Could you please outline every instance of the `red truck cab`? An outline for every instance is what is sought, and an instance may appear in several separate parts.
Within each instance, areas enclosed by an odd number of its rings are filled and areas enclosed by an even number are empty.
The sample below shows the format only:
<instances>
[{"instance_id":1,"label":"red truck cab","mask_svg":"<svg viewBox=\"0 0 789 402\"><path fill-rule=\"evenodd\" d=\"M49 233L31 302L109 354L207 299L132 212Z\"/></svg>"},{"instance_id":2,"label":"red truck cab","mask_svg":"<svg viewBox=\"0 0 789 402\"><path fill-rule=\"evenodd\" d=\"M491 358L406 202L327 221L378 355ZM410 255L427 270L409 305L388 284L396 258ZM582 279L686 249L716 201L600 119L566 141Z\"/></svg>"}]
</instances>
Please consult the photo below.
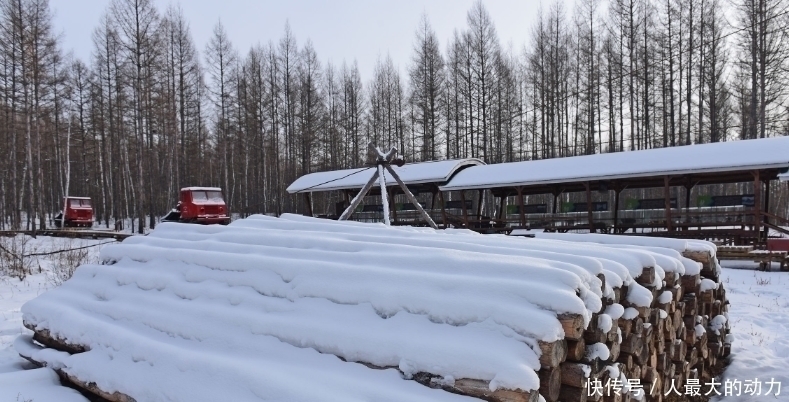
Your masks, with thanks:
<instances>
[{"instance_id":1,"label":"red truck cab","mask_svg":"<svg viewBox=\"0 0 789 402\"><path fill-rule=\"evenodd\" d=\"M187 187L181 189L179 202L176 209L180 214L179 221L184 222L206 224L228 224L231 220L220 188L208 187Z\"/></svg>"},{"instance_id":2,"label":"red truck cab","mask_svg":"<svg viewBox=\"0 0 789 402\"><path fill-rule=\"evenodd\" d=\"M63 223L63 210L54 218L54 222L57 227L92 227L93 223L93 210L90 197L80 197L68 196L64 198L65 210L65 226Z\"/></svg>"}]
</instances>

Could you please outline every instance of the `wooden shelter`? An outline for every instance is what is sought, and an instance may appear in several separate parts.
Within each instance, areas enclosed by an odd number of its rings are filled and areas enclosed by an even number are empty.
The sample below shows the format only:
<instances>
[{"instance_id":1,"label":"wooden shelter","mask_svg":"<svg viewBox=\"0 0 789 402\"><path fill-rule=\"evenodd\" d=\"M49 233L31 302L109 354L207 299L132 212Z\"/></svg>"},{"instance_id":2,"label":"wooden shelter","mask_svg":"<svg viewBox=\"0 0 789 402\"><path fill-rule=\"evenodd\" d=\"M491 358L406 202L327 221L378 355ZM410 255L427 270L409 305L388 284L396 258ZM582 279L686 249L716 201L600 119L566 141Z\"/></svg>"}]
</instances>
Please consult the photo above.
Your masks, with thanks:
<instances>
[{"instance_id":1,"label":"wooden shelter","mask_svg":"<svg viewBox=\"0 0 789 402\"><path fill-rule=\"evenodd\" d=\"M370 167L311 173L303 176L292 183L287 189L288 193L302 195L307 206L307 215L316 215L337 220L349 205L356 194L366 185L376 168L374 164ZM438 225L444 227L450 225L441 211L445 211L442 194L439 190L439 186L446 183L459 172L470 167L485 165L481 160L474 158L410 163L399 166L391 166L408 190L422 200L421 205ZM392 207L392 225L429 225L420 216L417 205L406 195L395 178L387 171L385 175L388 202ZM360 205L350 219L361 221L383 221L383 204L378 186L372 186L367 193L367 202ZM334 213L323 216L313 213L312 193L324 192L339 191L342 199L334 208ZM402 198L400 203L396 201L398 197Z\"/></svg>"},{"instance_id":2,"label":"wooden shelter","mask_svg":"<svg viewBox=\"0 0 789 402\"><path fill-rule=\"evenodd\" d=\"M430 202L423 206L440 227L461 227L483 232L506 232L520 228L533 228L561 232L576 231L710 239L737 245L763 245L770 234L789 234L787 217L770 213L769 201L778 183L789 179L789 136L763 139L726 142L487 165L476 159L413 163L396 169L413 194L430 193ZM359 174L365 168L308 174L300 178L287 189L291 193L307 194L320 191L342 191L348 201L365 183L370 174ZM409 205L395 203L396 187L392 186L388 195L390 204L400 206L393 211L393 224L424 225ZM699 190L702 186L743 183L738 194L703 195ZM364 221L381 221L380 202L363 205L353 219ZM622 199L623 192L651 188L659 197ZM575 192L575 202L562 202L561 196ZM541 198L541 203L528 202L529 198ZM387 178L387 183L395 184L394 180ZM370 196L381 196L373 191Z\"/></svg>"},{"instance_id":3,"label":"wooden shelter","mask_svg":"<svg viewBox=\"0 0 789 402\"><path fill-rule=\"evenodd\" d=\"M769 194L777 187L773 182L784 177L789 168L789 136L765 139L737 141L604 154L498 164L476 167L460 173L440 189L445 192L490 191L498 201L496 215L491 221L501 228L523 228L540 227L548 231L583 231L711 239L716 239L731 244L764 244L770 230L787 235L788 219L769 212ZM619 196L625 189L661 188L663 197L637 200L628 209L653 210L647 219L622 218L624 209ZM696 205L691 204L691 193L700 185L750 183L748 193L705 198L703 204L698 196ZM560 209L559 195L573 192L585 193L585 202L572 204L572 214ZM547 204L528 204L523 200L527 195L553 195L550 210ZM514 199L514 216L505 212L508 198ZM598 194L613 200L612 204L593 201ZM683 196L672 196L672 192Z\"/></svg>"}]
</instances>

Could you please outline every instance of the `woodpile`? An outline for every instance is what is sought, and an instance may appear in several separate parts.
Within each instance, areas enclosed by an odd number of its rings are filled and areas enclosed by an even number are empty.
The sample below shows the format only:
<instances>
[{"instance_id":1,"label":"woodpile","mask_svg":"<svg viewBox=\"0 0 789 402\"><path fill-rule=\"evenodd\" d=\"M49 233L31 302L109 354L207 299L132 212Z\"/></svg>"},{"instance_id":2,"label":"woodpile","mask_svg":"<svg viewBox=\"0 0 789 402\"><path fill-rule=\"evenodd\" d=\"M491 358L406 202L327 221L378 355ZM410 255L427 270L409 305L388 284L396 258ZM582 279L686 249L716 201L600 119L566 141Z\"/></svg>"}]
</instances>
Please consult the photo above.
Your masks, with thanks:
<instances>
[{"instance_id":1,"label":"woodpile","mask_svg":"<svg viewBox=\"0 0 789 402\"><path fill-rule=\"evenodd\" d=\"M542 359L543 367L539 373L541 381L540 394L549 402L602 401L611 402L630 401L639 387L649 401L662 401L667 394L684 394L687 380L697 380L703 385L716 375L719 360L729 356L731 345L725 340L730 328L721 316L729 310L724 287L720 283L716 258L709 252L685 251L684 256L702 264L701 274L680 276L667 272L662 288L654 286L655 267L646 267L636 281L653 293L653 304L647 308L630 305L623 296L628 294L628 289L624 287L614 289L614 297L604 299L604 306L583 331L566 331L566 358L557 364L555 359ZM619 304L626 309L625 314L609 323L599 317L611 306ZM629 392L625 391L628 381L638 385Z\"/></svg>"},{"instance_id":2,"label":"woodpile","mask_svg":"<svg viewBox=\"0 0 789 402\"><path fill-rule=\"evenodd\" d=\"M540 381L539 393L548 402L602 401L619 402L632 400L636 387L646 394L646 401L660 401L673 390L683 394L687 380L695 379L704 384L717 374L715 370L718 361L730 354L730 344L725 341L729 326L718 317L728 311L728 302L717 272L715 256L686 251L685 256L702 264L701 274L680 276L667 272L662 288L655 287L655 267L645 267L636 281L653 293L653 304L649 307L638 307L627 302L628 288L624 286L613 289L613 297L604 299L603 307L586 326L582 315L568 314L558 316L565 333L565 339L555 342L539 342L541 368L538 373ZM489 382L471 379L459 379L450 385L441 383L440 379L428 373L417 373L412 379L427 386L495 402L537 402L538 392L502 389L490 391ZM132 397L116 392L110 393L61 370L57 370L63 381L112 402L134 402ZM34 333L33 340L46 347L71 354L85 352L87 347L67 343L50 335L47 331L28 326ZM618 309L625 313L614 319L601 317L613 317ZM639 384L628 392L627 383ZM39 366L44 364L24 356ZM375 369L388 368L366 365Z\"/></svg>"},{"instance_id":3,"label":"woodpile","mask_svg":"<svg viewBox=\"0 0 789 402\"><path fill-rule=\"evenodd\" d=\"M325 221L303 223L310 231L280 230L283 218L245 222L259 232L250 237L242 221L221 230L228 232L226 237L189 227L189 240L167 238L185 236L181 226L162 226L155 235L103 250L104 265L86 267L73 280L24 306L25 324L35 335L16 343L17 352L34 363L54 367L64 381L111 402L132 402L139 391L136 384L115 390L100 389L86 370L70 372L64 362L86 362L86 355L109 361L121 373L140 359L105 359L106 352L150 336L133 332L134 328L154 328L163 333L184 332L184 340L177 349L159 341L135 351L153 362L162 352L177 356L191 346L189 356L212 370L216 353L203 353L205 345L194 340L238 335L249 342L237 342L262 363L280 366L279 354L313 348L321 356L334 355L331 368L345 370L353 363L354 369L399 370L402 378L454 393L494 402L581 401L661 401L670 391L682 393L691 379L705 385L717 373L718 362L729 354L726 293L720 281L714 246L685 248L623 243L607 246L561 240L522 240L504 237L452 234L448 236L363 226L363 231L384 230L386 249L364 257L334 249L355 250L378 244L356 234L357 226L331 226L326 241L313 236ZM223 297L204 301L214 307L205 313L188 297L171 298L163 289L183 290L186 271L203 279L190 297L221 289ZM427 264L415 249L442 257L453 255L452 264ZM378 293L386 291L386 310L368 312ZM281 297L266 296L288 290L287 314L270 314L280 307ZM471 332L481 320L496 324L497 331ZM176 322L155 309L162 305L182 314ZM172 256L173 245L180 247L179 264L150 255ZM171 372L165 390L174 375L190 385L195 379L179 371ZM423 290L404 292L387 289L394 280L403 288ZM389 269L371 269L368 261L394 265ZM252 279L256 292L232 290L234 286L249 286ZM320 320L316 319L314 300L332 300L320 305ZM242 301L267 308L235 309ZM415 319L405 326L391 317L398 308L399 319ZM93 317L99 313L115 317L111 324ZM377 288L378 292L360 291L358 283ZM243 251L241 264L227 250ZM143 373L152 382L157 372L147 368ZM132 274L139 286L124 286ZM206 258L214 266L195 269ZM126 300L136 300L135 309L128 309ZM84 339L102 339L101 347ZM233 229L244 242L239 247ZM445 348L447 338L457 343ZM344 244L333 240L345 236ZM196 245L198 239L213 239ZM307 256L312 266L302 263Z\"/></svg>"},{"instance_id":4,"label":"woodpile","mask_svg":"<svg viewBox=\"0 0 789 402\"><path fill-rule=\"evenodd\" d=\"M438 377L429 373L421 372L414 375L411 379L431 388L440 388L450 392L495 402L539 402L539 392L535 390L530 391L502 389L490 390L490 382L473 379L459 379L450 384L446 384ZM96 383L85 381L61 368L54 367L62 382L73 388L82 390L84 394L92 395L94 401L119 402L136 402L135 398L120 392L108 392L98 387ZM26 323L25 327L34 332L32 339L36 343L28 342L27 349L43 350L42 345L46 348L70 354L84 353L89 350L86 346L71 343L53 336L46 330L37 329L33 326ZM545 363L556 364L565 360L567 350L564 346L564 342L541 343L542 350L556 363L549 361ZM47 367L46 362L37 360L32 353L27 353L20 351L20 355L37 367ZM553 371L555 378L546 380L545 384L553 384L558 392L560 384L558 371ZM389 369L397 369L397 367L381 367L365 363L359 362L372 369L382 370Z\"/></svg>"}]
</instances>

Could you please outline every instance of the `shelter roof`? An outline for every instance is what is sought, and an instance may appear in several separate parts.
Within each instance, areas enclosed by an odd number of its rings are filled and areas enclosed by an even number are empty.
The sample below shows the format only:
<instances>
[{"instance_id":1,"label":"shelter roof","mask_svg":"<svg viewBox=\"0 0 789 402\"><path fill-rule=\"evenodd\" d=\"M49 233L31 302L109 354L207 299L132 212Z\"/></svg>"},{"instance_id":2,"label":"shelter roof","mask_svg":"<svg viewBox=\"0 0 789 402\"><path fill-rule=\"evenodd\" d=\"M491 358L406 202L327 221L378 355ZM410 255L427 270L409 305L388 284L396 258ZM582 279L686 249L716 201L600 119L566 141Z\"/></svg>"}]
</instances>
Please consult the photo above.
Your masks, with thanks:
<instances>
[{"instance_id":1,"label":"shelter roof","mask_svg":"<svg viewBox=\"0 0 789 402\"><path fill-rule=\"evenodd\" d=\"M489 189L524 186L542 186L554 184L641 178L646 179L666 176L705 175L738 172L763 169L789 169L789 137L775 137L765 139L745 140L612 153L506 163L471 167L458 173L446 184L439 188L443 191L477 189Z\"/></svg>"},{"instance_id":2,"label":"shelter roof","mask_svg":"<svg viewBox=\"0 0 789 402\"><path fill-rule=\"evenodd\" d=\"M215 187L184 187L186 188L181 188L181 191L221 191L221 188Z\"/></svg>"},{"instance_id":3,"label":"shelter roof","mask_svg":"<svg viewBox=\"0 0 789 402\"><path fill-rule=\"evenodd\" d=\"M360 189L367 183L374 171L375 167L367 167L312 173L302 176L292 183L286 190L290 193L316 192L351 189ZM412 163L406 164L400 167L392 166L406 185L431 183L440 184L446 183L456 173L468 167L485 165L481 160L474 158ZM385 177L388 186L393 186L398 184L387 171Z\"/></svg>"}]
</instances>

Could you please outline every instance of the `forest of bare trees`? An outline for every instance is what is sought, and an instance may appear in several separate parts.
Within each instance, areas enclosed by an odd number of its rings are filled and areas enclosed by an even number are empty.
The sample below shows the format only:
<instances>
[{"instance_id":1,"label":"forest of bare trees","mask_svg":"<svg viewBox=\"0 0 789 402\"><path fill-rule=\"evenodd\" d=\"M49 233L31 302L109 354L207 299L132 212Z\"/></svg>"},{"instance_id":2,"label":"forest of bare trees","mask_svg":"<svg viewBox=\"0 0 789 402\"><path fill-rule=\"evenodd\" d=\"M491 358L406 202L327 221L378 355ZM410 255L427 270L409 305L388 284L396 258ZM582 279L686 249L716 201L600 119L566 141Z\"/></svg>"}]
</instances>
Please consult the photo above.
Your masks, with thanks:
<instances>
[{"instance_id":1,"label":"forest of bare trees","mask_svg":"<svg viewBox=\"0 0 789 402\"><path fill-rule=\"evenodd\" d=\"M562 1L543 3L524 48L503 45L482 0L468 9L466 26L458 27L448 42L441 44L426 15L415 30L411 60L379 59L372 77L361 77L356 61L324 62L308 38L296 38L286 22L280 39L260 38L260 44L248 49L237 49L219 21L207 46L198 49L180 7L159 8L152 0L112 0L101 20L95 23L92 57L85 61L70 56L53 30L53 14L47 0L0 0L0 226L18 228L49 225L66 194L92 197L97 220L110 228L115 220L132 219L136 230L155 225L155 219L173 206L179 187L191 185L220 185L232 211L240 214L301 212L300 199L283 191L293 180L307 172L362 166L368 140L383 147L396 146L407 161L476 157L491 163L787 135L789 81L789 0L578 0L571 11Z\"/></svg>"}]
</instances>

